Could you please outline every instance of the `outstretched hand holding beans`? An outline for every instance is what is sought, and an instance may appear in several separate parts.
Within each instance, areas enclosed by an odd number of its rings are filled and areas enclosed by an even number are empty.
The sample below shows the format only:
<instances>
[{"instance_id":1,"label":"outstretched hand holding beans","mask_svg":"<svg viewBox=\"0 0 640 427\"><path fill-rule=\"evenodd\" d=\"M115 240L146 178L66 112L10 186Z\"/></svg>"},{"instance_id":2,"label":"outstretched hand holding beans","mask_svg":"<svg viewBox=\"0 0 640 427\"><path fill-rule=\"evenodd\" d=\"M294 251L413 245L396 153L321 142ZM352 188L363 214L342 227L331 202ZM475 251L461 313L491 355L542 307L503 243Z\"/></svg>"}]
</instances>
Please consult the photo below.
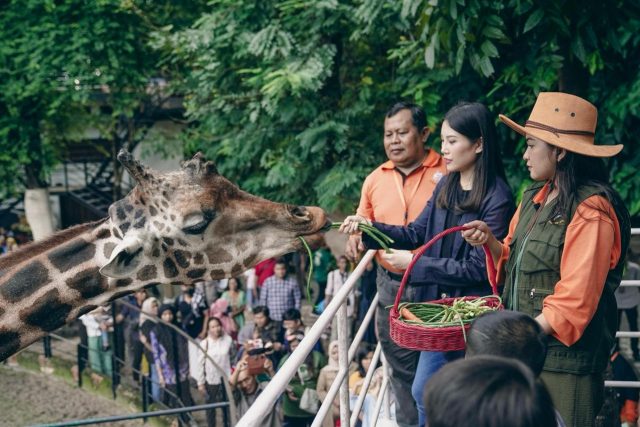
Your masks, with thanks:
<instances>
[{"instance_id":1,"label":"outstretched hand holding beans","mask_svg":"<svg viewBox=\"0 0 640 427\"><path fill-rule=\"evenodd\" d=\"M348 234L360 233L358 226L359 223L364 223L370 226L372 222L363 217L359 215L351 215L346 217L343 222L339 229L339 231L343 233Z\"/></svg>"}]
</instances>

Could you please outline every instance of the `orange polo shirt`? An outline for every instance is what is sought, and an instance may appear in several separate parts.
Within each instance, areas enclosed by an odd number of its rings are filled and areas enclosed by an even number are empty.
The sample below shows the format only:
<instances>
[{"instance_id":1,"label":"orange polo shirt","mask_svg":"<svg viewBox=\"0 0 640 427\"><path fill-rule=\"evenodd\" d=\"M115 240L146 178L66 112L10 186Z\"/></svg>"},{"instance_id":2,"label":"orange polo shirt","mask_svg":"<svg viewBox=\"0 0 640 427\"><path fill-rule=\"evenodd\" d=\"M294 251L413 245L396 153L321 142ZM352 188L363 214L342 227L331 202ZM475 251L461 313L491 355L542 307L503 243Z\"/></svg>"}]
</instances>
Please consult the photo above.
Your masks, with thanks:
<instances>
[{"instance_id":1,"label":"orange polo shirt","mask_svg":"<svg viewBox=\"0 0 640 427\"><path fill-rule=\"evenodd\" d=\"M356 213L370 220L392 225L406 225L415 220L425 207L433 192L438 182L446 172L446 166L441 156L434 150L430 149L422 164L406 177L389 160L374 170L365 180L362 188L360 203ZM395 269L381 259L381 251L375 256L378 263L388 270L399 274L403 271Z\"/></svg>"},{"instance_id":2,"label":"orange polo shirt","mask_svg":"<svg viewBox=\"0 0 640 427\"><path fill-rule=\"evenodd\" d=\"M554 287L554 293L544 299L542 312L553 330L553 336L565 345L570 346L579 340L596 311L609 271L617 265L621 255L621 238L620 227L614 210L609 201L603 197L596 195L588 198L578 206L572 220L567 227L562 255L560 262L560 279ZM497 262L498 283L504 282L505 266L510 250L509 246L519 219L520 205L510 223L509 232L503 243L501 256ZM546 184L533 198L534 203L543 203L549 188Z\"/></svg>"}]
</instances>

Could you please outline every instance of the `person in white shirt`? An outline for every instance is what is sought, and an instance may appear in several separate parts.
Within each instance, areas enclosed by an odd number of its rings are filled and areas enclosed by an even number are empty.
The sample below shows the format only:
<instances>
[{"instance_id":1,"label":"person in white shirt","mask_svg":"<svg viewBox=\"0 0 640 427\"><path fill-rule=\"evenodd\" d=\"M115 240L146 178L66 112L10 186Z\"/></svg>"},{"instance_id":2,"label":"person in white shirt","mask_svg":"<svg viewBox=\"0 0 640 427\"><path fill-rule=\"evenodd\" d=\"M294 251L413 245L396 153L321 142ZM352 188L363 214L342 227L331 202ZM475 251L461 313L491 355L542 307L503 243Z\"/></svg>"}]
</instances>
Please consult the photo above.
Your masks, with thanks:
<instances>
[{"instance_id":1,"label":"person in white shirt","mask_svg":"<svg viewBox=\"0 0 640 427\"><path fill-rule=\"evenodd\" d=\"M257 286L257 277L256 272L254 267L250 269L246 270L243 274L245 278L246 286L246 291L247 305L249 309L253 308L254 304L258 302Z\"/></svg>"},{"instance_id":2,"label":"person in white shirt","mask_svg":"<svg viewBox=\"0 0 640 427\"><path fill-rule=\"evenodd\" d=\"M230 336L224 333L221 321L215 317L210 317L207 322L207 335L200 343L201 351L198 352L197 364L195 368L196 372L196 379L199 391L206 397L206 402L211 403L227 401L229 397L226 395L224 383L231 374L231 360L235 352L235 347ZM216 414L217 408L206 412L208 427L215 427L216 423ZM224 427L229 427L230 423L228 413L228 408L222 408L224 423ZM205 359L204 352L215 362L215 366L207 357Z\"/></svg>"},{"instance_id":3,"label":"person in white shirt","mask_svg":"<svg viewBox=\"0 0 640 427\"><path fill-rule=\"evenodd\" d=\"M325 308L329 304L332 298L339 290L347 280L349 276L348 267L348 259L344 256L340 256L337 261L338 268L332 271L328 274L325 292ZM351 333L353 322L355 315L355 292L352 290L349 294L347 300L347 319L349 335L351 336ZM333 341L337 339L337 315L332 323L330 341Z\"/></svg>"}]
</instances>

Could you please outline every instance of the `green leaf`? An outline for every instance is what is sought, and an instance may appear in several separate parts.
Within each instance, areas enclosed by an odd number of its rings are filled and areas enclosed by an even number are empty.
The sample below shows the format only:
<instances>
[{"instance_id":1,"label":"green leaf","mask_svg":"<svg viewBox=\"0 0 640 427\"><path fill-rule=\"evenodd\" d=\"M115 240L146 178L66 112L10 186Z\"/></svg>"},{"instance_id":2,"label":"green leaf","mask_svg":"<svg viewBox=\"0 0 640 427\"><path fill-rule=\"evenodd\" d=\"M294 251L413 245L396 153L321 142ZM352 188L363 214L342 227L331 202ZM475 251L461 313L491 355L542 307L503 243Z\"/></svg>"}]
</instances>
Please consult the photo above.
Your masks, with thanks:
<instances>
[{"instance_id":1,"label":"green leaf","mask_svg":"<svg viewBox=\"0 0 640 427\"><path fill-rule=\"evenodd\" d=\"M531 30L537 26L544 16L544 11L541 9L536 9L527 19L524 28L523 33L526 33Z\"/></svg>"}]
</instances>

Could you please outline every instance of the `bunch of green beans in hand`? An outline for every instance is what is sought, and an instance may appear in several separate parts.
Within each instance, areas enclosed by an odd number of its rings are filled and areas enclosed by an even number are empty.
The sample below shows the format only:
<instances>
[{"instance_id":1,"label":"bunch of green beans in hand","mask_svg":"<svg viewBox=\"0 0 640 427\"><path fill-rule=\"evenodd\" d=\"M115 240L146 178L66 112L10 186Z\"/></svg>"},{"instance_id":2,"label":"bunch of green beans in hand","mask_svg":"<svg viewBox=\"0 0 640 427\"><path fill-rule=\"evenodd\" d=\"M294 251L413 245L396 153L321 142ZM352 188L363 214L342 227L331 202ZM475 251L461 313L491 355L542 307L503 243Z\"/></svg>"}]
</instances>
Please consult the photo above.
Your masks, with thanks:
<instances>
[{"instance_id":1,"label":"bunch of green beans in hand","mask_svg":"<svg viewBox=\"0 0 640 427\"><path fill-rule=\"evenodd\" d=\"M381 246L386 252L390 252L389 247L394 241L386 235L367 223L358 223L358 229L367 234ZM310 262L309 263L309 270L307 278L306 293L307 302L311 305L311 279L313 272L313 254L311 249L305 239L301 236L298 237L302 242L308 253ZM340 222L333 222L331 228L338 229L343 224Z\"/></svg>"}]
</instances>

